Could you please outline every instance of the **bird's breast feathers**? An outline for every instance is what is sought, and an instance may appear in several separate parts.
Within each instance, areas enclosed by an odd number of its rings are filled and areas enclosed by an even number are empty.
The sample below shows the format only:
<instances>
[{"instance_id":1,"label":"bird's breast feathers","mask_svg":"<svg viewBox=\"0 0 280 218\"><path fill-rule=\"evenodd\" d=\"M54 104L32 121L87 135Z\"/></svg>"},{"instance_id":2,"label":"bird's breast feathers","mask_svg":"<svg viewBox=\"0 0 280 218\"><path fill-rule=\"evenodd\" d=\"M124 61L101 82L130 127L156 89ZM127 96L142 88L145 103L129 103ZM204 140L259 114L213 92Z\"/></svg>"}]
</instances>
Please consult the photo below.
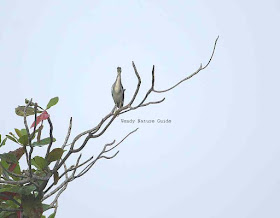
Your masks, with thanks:
<instances>
[{"instance_id":1,"label":"bird's breast feathers","mask_svg":"<svg viewBox=\"0 0 280 218\"><path fill-rule=\"evenodd\" d=\"M122 90L122 85L119 83L115 83L115 85L113 87L115 93L120 93Z\"/></svg>"}]
</instances>

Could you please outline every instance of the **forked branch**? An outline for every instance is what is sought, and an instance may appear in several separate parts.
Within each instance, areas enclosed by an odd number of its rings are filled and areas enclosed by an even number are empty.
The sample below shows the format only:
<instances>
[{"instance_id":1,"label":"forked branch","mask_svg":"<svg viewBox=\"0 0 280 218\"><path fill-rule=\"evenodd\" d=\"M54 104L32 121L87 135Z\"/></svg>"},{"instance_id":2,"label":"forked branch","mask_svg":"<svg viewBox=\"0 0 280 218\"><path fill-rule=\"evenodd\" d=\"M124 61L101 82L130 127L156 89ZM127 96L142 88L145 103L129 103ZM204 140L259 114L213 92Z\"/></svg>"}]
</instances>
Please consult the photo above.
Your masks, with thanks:
<instances>
[{"instance_id":1,"label":"forked branch","mask_svg":"<svg viewBox=\"0 0 280 218\"><path fill-rule=\"evenodd\" d=\"M24 123L28 138L28 142L26 146L24 146L29 173L20 175L12 172L8 172L0 165L6 172L7 178L1 177L0 184L8 184L21 186L32 183L38 188L42 201L52 196L55 197L51 204L51 208L57 208L59 197L67 187L70 182L86 174L95 164L99 159L112 159L118 155L119 151L115 151L117 147L132 134L136 132L138 128L130 132L119 142L116 145L114 141L103 146L103 148L96 157L93 156L81 162L81 152L77 159L76 164L67 168L66 166L66 162L71 155L82 151L91 139L97 138L103 135L115 120L124 113L135 110L139 108L162 103L165 99L165 98L155 101L147 101L151 93L165 93L175 88L182 83L190 79L201 71L208 67L214 55L217 43L219 37L217 37L210 58L204 67L201 63L197 70L190 75L181 80L169 88L162 90L155 89L155 66L152 67L151 78L151 85L144 96L138 103L135 103L136 99L138 96L142 81L134 62L131 63L136 77L138 81L134 92L131 98L126 105L116 110L112 110L105 116L104 116L96 126L79 134L68 144L72 128L72 119L71 117L64 142L60 148L64 150L69 144L69 149L60 160L55 159L56 161L53 169L44 169L45 175L46 176L42 177L32 173L31 163L33 150L32 140L35 135L37 122L37 106L42 109L36 103L32 103L32 98L27 104L24 109ZM27 123L27 108L32 104L34 107L35 116L34 114L35 123L33 133L30 133ZM53 125L50 118L48 118L48 123L50 128L49 135L50 141L47 148L45 158L46 160L51 151L54 138L53 137ZM57 179L49 185L48 183L52 175ZM14 176L19 178L19 180L15 181L9 179L9 176ZM63 165L65 170L58 176L58 172ZM110 154L111 150L116 152ZM27 146L30 148L28 153ZM79 140L83 137L86 137L82 140ZM61 182L57 184L58 180Z\"/></svg>"}]
</instances>

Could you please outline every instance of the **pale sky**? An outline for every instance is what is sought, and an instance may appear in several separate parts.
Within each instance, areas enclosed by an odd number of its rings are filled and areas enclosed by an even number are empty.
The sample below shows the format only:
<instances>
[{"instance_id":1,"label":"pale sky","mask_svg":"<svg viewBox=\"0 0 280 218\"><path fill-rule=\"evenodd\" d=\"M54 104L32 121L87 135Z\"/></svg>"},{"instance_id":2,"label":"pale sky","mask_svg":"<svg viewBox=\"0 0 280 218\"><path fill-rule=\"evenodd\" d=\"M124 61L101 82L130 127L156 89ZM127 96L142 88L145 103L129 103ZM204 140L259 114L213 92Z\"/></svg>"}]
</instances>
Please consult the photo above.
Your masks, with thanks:
<instances>
[{"instance_id":1,"label":"pale sky","mask_svg":"<svg viewBox=\"0 0 280 218\"><path fill-rule=\"evenodd\" d=\"M130 1L97 1L93 0L29 1L0 0L0 43L1 101L0 134L6 134L14 128L24 128L22 119L14 114L14 108L23 104L25 98L32 98L44 107L52 97L59 96L60 102L49 111L54 125L55 147L59 147L64 140L70 117L73 116L73 130L70 140L79 133L92 127L112 109L111 86L115 80L117 67L121 65L123 86L126 90L125 103L135 90L137 81L130 62L134 60L143 81L138 101L150 87L152 64L156 66L156 89L165 89L194 72L201 63L206 64L211 54L216 36L220 36L214 58L208 68L170 92L163 94L153 94L149 100L158 100L166 96L166 101L161 104L139 109L118 118L100 139L90 141L83 151L83 160L99 151L105 143L121 139L129 132L138 127L138 131L121 144L118 156L111 160L101 160L83 177L69 184L67 189L60 197L57 217L134 218L280 218L280 191L279 94L279 38L280 2L275 0L261 1L208 1L204 0L190 1L148 1L144 0ZM121 122L121 119L170 119L170 124L127 124ZM6 145L2 152L16 147ZM69 166L75 163L73 159L68 162Z\"/></svg>"}]
</instances>

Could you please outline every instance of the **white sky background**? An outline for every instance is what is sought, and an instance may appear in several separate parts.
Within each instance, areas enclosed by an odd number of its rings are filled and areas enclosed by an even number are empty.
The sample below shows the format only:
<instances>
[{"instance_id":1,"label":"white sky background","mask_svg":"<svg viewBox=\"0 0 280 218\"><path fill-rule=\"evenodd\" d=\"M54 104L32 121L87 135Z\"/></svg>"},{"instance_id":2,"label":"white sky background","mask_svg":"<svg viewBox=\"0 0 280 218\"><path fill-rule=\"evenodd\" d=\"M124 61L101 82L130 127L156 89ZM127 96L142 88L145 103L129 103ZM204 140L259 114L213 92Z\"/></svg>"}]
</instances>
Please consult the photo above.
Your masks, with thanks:
<instances>
[{"instance_id":1,"label":"white sky background","mask_svg":"<svg viewBox=\"0 0 280 218\"><path fill-rule=\"evenodd\" d=\"M73 116L73 130L71 139L80 132L96 125L98 121L112 109L111 86L115 79L117 65L122 67L123 84L126 89L126 102L135 90L136 80L130 61L134 60L144 83L139 96L144 95L150 84L152 64L156 66L156 89L164 89L190 74L198 68L200 63L207 64L216 36L220 35L215 56L208 69L166 94L155 94L149 99L156 100L166 97L166 102L126 114L122 118L131 119L171 119L172 124L122 124L119 117L101 139L91 141L83 151L83 160L96 153L105 143L122 139L130 130L141 128L121 145L119 155L113 160L102 160L85 176L71 183L60 199L57 217L140 218L168 218L172 217L211 218L273 218L280 217L280 193L279 102L279 39L280 1L222 1L90 1L8 1L0 0L0 42L1 104L0 131L3 135L15 128L23 128L22 119L14 114L14 107L23 104L25 98L32 98L44 106L51 97L60 96L59 104L50 110L57 147L64 141L69 119ZM10 145L1 151L17 147Z\"/></svg>"}]
</instances>

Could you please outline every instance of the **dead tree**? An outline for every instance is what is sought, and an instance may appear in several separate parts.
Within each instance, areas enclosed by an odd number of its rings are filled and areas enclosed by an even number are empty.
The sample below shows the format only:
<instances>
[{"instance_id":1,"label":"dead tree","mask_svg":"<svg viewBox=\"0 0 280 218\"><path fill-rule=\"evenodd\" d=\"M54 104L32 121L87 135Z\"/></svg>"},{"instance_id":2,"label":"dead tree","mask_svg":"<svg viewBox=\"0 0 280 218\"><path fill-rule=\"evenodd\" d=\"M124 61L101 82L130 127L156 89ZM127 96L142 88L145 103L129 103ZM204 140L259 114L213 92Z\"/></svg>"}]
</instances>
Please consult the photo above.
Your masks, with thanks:
<instances>
[{"instance_id":1,"label":"dead tree","mask_svg":"<svg viewBox=\"0 0 280 218\"><path fill-rule=\"evenodd\" d=\"M161 93L168 92L197 74L208 67L214 55L218 37L215 41L213 50L209 60L205 66L201 64L197 70L171 87L164 90L157 90L155 87L155 66L153 66L152 71L151 86L139 103L134 103L141 87L141 78L133 61L132 63L133 69L138 81L134 94L128 103L117 110L113 110L101 119L101 121L94 127L80 133L69 143L69 139L72 127L72 117L71 117L66 137L63 144L58 148L51 149L54 141L53 132L53 125L50 116L43 117L46 110L31 100L27 100L25 106L21 106L25 128L24 133L18 133L19 139L10 136L22 146L15 151L11 152L18 160L24 153L28 168L18 173L10 169L11 165L5 166L1 163L0 170L1 175L0 184L1 187L0 192L1 205L0 212L8 212L8 217L15 216L16 213L18 217L41 217L44 210L54 208L53 218L55 214L58 206L58 200L60 196L66 189L69 183L87 173L95 164L98 160L105 159L112 159L118 155L117 147L127 138L138 130L136 129L130 132L122 139L117 144L115 140L104 145L100 153L95 157L93 156L86 160L82 160L82 151L91 139L97 138L102 136L114 121L118 117L125 113L144 107L163 102L165 98L155 101L146 101L152 92L157 93ZM40 142L40 137L43 126L38 127L39 119L43 119L47 120L49 128L49 140L47 146L45 157L35 158L32 156L36 143ZM28 109L34 116L34 126L30 129L27 123ZM74 165L69 167L67 161L70 156L79 153L79 155ZM42 203L51 197L53 201L47 205ZM13 203L13 208L6 207L8 201ZM6 163L16 163L7 160L8 155L5 155ZM51 169L49 165L52 161L54 164ZM37 141L34 145L35 136L37 136ZM37 170L32 169L35 164ZM63 152L67 147L67 152ZM86 138L81 140L82 136Z\"/></svg>"}]
</instances>

